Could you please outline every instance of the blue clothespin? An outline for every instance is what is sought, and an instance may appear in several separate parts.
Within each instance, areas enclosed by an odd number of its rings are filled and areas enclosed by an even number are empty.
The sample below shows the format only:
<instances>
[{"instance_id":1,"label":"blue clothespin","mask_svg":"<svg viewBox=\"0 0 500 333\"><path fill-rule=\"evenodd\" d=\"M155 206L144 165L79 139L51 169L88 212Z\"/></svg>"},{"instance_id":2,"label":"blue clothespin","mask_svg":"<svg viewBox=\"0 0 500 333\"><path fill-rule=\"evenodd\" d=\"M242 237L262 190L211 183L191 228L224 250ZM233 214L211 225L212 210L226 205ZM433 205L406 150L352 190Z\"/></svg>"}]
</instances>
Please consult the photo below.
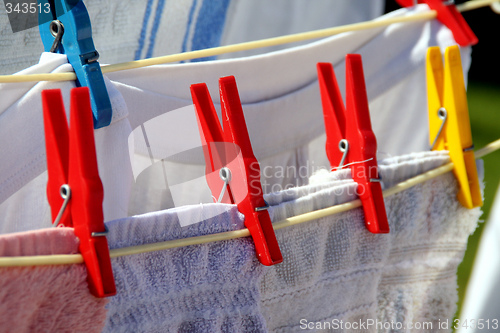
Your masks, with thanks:
<instances>
[{"instance_id":1,"label":"blue clothespin","mask_svg":"<svg viewBox=\"0 0 500 333\"><path fill-rule=\"evenodd\" d=\"M90 20L86 7L81 0L38 0L41 9L50 8L50 10L40 10L39 15L39 31L44 45L45 51L66 54L69 62L73 67L77 77L76 86L89 87L94 121L94 129L110 125L112 114L112 108L98 60L99 55L95 48L92 37L92 32Z\"/></svg>"}]
</instances>

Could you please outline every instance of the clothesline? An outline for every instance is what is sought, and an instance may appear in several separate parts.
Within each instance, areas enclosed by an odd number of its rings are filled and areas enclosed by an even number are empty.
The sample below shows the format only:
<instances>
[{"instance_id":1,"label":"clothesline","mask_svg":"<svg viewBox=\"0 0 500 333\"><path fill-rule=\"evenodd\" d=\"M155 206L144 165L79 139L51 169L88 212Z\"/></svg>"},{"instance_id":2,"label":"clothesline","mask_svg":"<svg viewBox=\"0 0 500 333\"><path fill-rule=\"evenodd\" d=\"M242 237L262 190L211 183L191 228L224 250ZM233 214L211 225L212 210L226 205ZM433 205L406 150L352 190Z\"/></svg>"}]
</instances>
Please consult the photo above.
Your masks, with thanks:
<instances>
[{"instance_id":1,"label":"clothesline","mask_svg":"<svg viewBox=\"0 0 500 333\"><path fill-rule=\"evenodd\" d=\"M294 34L248 42L193 51L152 58L121 63L101 66L102 72L107 73L175 62L207 57L236 52L261 48L326 37L346 32L364 30L387 26L392 24L425 20L431 20L437 17L436 11L430 10L425 12L412 14L407 16L392 18L381 20L375 20L307 32ZM51 81L69 81L76 80L76 76L74 72L66 73L50 73L19 75L0 75L0 83L15 83L28 82ZM470 0L456 7L461 12L469 11L490 5L500 0Z\"/></svg>"},{"instance_id":2,"label":"clothesline","mask_svg":"<svg viewBox=\"0 0 500 333\"><path fill-rule=\"evenodd\" d=\"M111 258L157 251L188 246L246 237L251 236L247 228L239 230L168 241L110 250L110 254ZM83 263L83 257L79 254L72 254L68 255L54 255L11 257L0 257L0 267L42 266L43 265L56 265L79 264ZM357 208L362 206L359 198L355 200L342 204L295 216L273 223L273 228L276 230L311 221ZM383 191L384 198L403 191L424 182L444 174L453 170L453 163L450 163L424 173L415 177L411 178ZM475 152L475 158L481 158L497 150L500 150L500 138Z\"/></svg>"}]
</instances>

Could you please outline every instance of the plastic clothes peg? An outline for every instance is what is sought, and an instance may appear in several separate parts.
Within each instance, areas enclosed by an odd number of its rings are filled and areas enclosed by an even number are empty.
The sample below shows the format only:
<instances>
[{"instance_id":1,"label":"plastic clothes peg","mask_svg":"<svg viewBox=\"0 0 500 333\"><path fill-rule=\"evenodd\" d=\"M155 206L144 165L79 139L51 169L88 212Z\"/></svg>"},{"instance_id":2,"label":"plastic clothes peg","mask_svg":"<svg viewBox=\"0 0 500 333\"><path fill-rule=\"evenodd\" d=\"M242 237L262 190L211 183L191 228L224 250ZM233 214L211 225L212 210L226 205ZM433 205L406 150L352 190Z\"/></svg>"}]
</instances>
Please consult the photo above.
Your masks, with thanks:
<instances>
[{"instance_id":1,"label":"plastic clothes peg","mask_svg":"<svg viewBox=\"0 0 500 333\"><path fill-rule=\"evenodd\" d=\"M345 108L331 63L318 63L317 67L327 139L326 146L327 156L332 168L336 168L349 166L353 179L358 185L358 194L362 203L365 216L365 223L368 230L373 233L389 233L389 226L378 171L376 156L377 147L376 138L372 130L362 64L361 56L357 54L348 54L346 58L346 104Z\"/></svg>"},{"instance_id":2,"label":"plastic clothes peg","mask_svg":"<svg viewBox=\"0 0 500 333\"><path fill-rule=\"evenodd\" d=\"M202 83L191 85L191 92L196 111L206 164L206 179L215 199L219 198L217 202L237 204L239 212L245 215L245 225L249 230L254 242L258 259L264 265L272 265L282 262L282 256L267 209L268 205L264 200L260 179L260 168L252 149L235 80L233 76L220 78L219 83L222 108L222 128L206 84Z\"/></svg>"},{"instance_id":3,"label":"plastic clothes peg","mask_svg":"<svg viewBox=\"0 0 500 333\"><path fill-rule=\"evenodd\" d=\"M427 87L431 150L448 150L454 166L453 171L459 183L459 191L457 195L459 201L464 207L471 208L483 205L480 189L474 153L464 80L459 47L455 45L445 49L444 67L440 47L430 47L427 52Z\"/></svg>"},{"instance_id":4,"label":"plastic clothes peg","mask_svg":"<svg viewBox=\"0 0 500 333\"><path fill-rule=\"evenodd\" d=\"M52 218L60 225L67 227L73 227L75 234L80 240L79 249L83 257L88 273L89 290L94 296L101 297L116 295L116 290L110 258L102 209L103 193L103 187L98 172L91 112L91 108L88 87L71 89L70 129L68 128L62 96L60 90L42 90L42 95L48 174L47 196L51 208Z\"/></svg>"},{"instance_id":5,"label":"plastic clothes peg","mask_svg":"<svg viewBox=\"0 0 500 333\"><path fill-rule=\"evenodd\" d=\"M437 11L437 19L444 25L450 29L457 43L462 46L476 45L478 41L477 38L461 14L456 8L453 0L418 0L418 3L426 3L430 9ZM410 7L414 5L414 0L396 0L402 7Z\"/></svg>"},{"instance_id":6,"label":"plastic clothes peg","mask_svg":"<svg viewBox=\"0 0 500 333\"><path fill-rule=\"evenodd\" d=\"M39 14L39 29L45 51L66 54L69 62L72 66L77 77L76 86L81 87L89 87L90 95L94 119L94 127L98 128L110 125L112 114L112 108L98 60L99 54L95 49L92 37L92 30L89 16L82 0L38 0L41 8L50 8L50 12L42 9ZM49 7L44 6L49 3Z\"/></svg>"}]
</instances>

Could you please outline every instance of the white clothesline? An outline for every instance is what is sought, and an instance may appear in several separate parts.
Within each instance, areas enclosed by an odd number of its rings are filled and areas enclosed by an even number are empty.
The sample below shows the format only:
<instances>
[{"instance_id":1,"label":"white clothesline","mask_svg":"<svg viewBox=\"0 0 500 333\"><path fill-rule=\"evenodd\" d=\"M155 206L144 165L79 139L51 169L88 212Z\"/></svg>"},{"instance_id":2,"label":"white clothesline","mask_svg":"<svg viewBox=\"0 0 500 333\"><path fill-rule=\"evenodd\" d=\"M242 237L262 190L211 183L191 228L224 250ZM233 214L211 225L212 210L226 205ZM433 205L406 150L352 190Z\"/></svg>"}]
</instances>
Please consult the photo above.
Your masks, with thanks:
<instances>
[{"instance_id":1,"label":"white clothesline","mask_svg":"<svg viewBox=\"0 0 500 333\"><path fill-rule=\"evenodd\" d=\"M101 66L102 73L107 73L175 62L207 57L236 52L261 48L326 37L346 32L364 30L387 26L392 24L399 23L416 21L429 20L436 18L437 14L433 9L422 13L414 13L411 15L381 20L375 20L307 32L294 34L248 42L193 51L127 62L116 64ZM66 73L50 73L19 75L0 75L0 83L14 83L29 82L52 81L69 81L76 80L76 76L74 72ZM463 12L491 5L500 1L500 0L471 0L467 2L457 6L458 11Z\"/></svg>"},{"instance_id":2,"label":"white clothesline","mask_svg":"<svg viewBox=\"0 0 500 333\"><path fill-rule=\"evenodd\" d=\"M250 236L249 229L244 229L214 234L148 244L110 250L110 257L113 258L124 256L144 253L201 244ZM69 255L54 255L32 256L4 257L0 257L0 267L11 267L32 266L55 265L80 264L83 263L83 257L79 254L71 254ZM311 221L360 207L362 202L358 199L342 204L311 212L295 216L273 223L273 228L276 230ZM426 181L444 174L453 170L453 163L450 163L429 171L415 177L411 178L383 191L383 196L387 197L403 191ZM475 152L475 158L481 158L495 151L500 149L500 138Z\"/></svg>"}]
</instances>

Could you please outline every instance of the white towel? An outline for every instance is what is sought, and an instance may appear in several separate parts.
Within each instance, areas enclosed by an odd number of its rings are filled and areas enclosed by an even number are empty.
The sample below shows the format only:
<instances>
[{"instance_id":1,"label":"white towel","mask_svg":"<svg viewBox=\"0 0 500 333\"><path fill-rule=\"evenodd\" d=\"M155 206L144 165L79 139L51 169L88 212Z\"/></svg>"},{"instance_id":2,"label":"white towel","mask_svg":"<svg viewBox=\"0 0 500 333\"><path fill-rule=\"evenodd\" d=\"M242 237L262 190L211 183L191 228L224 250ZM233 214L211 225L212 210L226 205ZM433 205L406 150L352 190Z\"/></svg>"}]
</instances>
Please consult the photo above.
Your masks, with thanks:
<instances>
[{"instance_id":1,"label":"white towel","mask_svg":"<svg viewBox=\"0 0 500 333\"><path fill-rule=\"evenodd\" d=\"M232 240L112 259L118 292L108 305L109 316L106 326L106 332L123 332L131 330L145 332L170 331L227 332L289 332L319 325L340 325L341 320L348 325L373 325L362 331L392 331L375 325L386 325L392 321L399 325L433 325L433 332L440 323L452 319L456 306L456 270L465 250L468 236L475 228L480 212L478 208L469 211L461 206L456 199L457 184L451 172L385 199L391 234L371 234L366 230L362 208L276 231L284 259L283 263L270 267L259 265L250 238ZM183 208L216 217L181 229L175 209L133 217L108 223L110 247L114 248L238 229L243 226L243 216L232 205L210 204ZM355 198L356 184L350 178L348 170L316 176L310 185L272 194L266 196L273 221L342 203ZM380 172L386 187L448 162L446 152L429 152L388 159L381 163Z\"/></svg>"}]
</instances>

